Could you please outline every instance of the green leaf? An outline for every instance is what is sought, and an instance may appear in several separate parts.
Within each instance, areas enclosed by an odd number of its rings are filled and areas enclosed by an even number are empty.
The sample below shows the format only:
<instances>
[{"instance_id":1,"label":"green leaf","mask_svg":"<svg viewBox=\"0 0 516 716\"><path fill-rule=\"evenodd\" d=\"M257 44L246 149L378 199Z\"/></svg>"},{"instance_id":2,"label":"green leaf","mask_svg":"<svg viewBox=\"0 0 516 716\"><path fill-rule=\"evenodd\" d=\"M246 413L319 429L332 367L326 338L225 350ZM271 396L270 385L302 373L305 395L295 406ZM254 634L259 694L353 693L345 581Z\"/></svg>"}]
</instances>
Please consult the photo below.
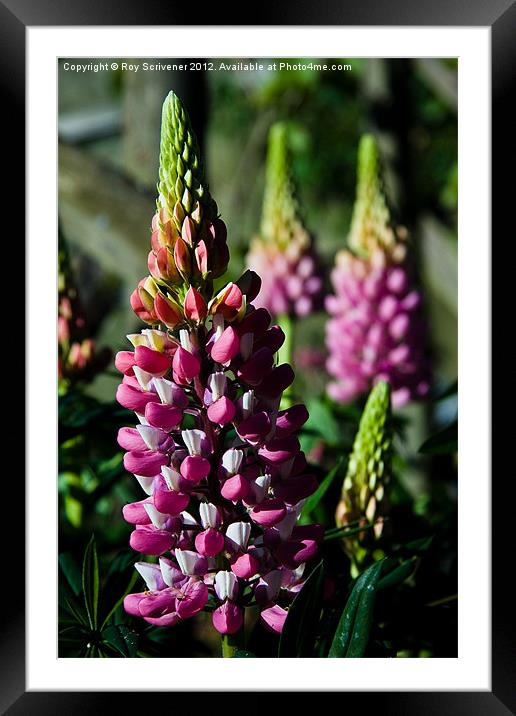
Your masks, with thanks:
<instances>
[{"instance_id":1,"label":"green leaf","mask_svg":"<svg viewBox=\"0 0 516 716\"><path fill-rule=\"evenodd\" d=\"M430 455L445 454L449 454L456 453L458 449L458 421L456 420L449 425L430 437L423 443L419 449L419 453Z\"/></svg>"},{"instance_id":2,"label":"green leaf","mask_svg":"<svg viewBox=\"0 0 516 716\"><path fill-rule=\"evenodd\" d=\"M116 625L111 625L104 629L101 634L102 638L105 643L113 648L124 657L135 657L137 654L137 643L138 641L137 634L125 625L120 624Z\"/></svg>"},{"instance_id":3,"label":"green leaf","mask_svg":"<svg viewBox=\"0 0 516 716\"><path fill-rule=\"evenodd\" d=\"M83 595L90 626L92 630L97 629L97 616L99 589L99 578L98 561L94 535L92 535L84 554L82 572L82 577Z\"/></svg>"},{"instance_id":4,"label":"green leaf","mask_svg":"<svg viewBox=\"0 0 516 716\"><path fill-rule=\"evenodd\" d=\"M328 532L324 535L323 541L326 542L337 539L345 539L368 530L373 529L374 523L369 524L360 526L352 527L347 526L345 527L335 529Z\"/></svg>"},{"instance_id":5,"label":"green leaf","mask_svg":"<svg viewBox=\"0 0 516 716\"><path fill-rule=\"evenodd\" d=\"M255 654L249 651L245 650L238 650L234 653L232 658L256 658Z\"/></svg>"},{"instance_id":6,"label":"green leaf","mask_svg":"<svg viewBox=\"0 0 516 716\"><path fill-rule=\"evenodd\" d=\"M317 632L322 599L324 576L324 563L322 559L312 572L290 606L281 635L278 652L278 657L298 657L311 655Z\"/></svg>"},{"instance_id":7,"label":"green leaf","mask_svg":"<svg viewBox=\"0 0 516 716\"><path fill-rule=\"evenodd\" d=\"M384 565L384 559L370 566L357 580L339 621L328 656L330 658L358 658L364 655L369 639L369 635L372 622L375 599L378 582Z\"/></svg>"},{"instance_id":8,"label":"green leaf","mask_svg":"<svg viewBox=\"0 0 516 716\"><path fill-rule=\"evenodd\" d=\"M62 571L67 580L68 583L72 589L75 596L79 596L81 592L82 582L80 570L72 555L69 553L61 553L58 558L59 564Z\"/></svg>"},{"instance_id":9,"label":"green leaf","mask_svg":"<svg viewBox=\"0 0 516 716\"><path fill-rule=\"evenodd\" d=\"M322 437L329 444L338 444L341 440L341 432L338 423L334 417L331 409L328 404L316 398L308 400L307 407L310 416L305 427L310 430L312 430Z\"/></svg>"},{"instance_id":10,"label":"green leaf","mask_svg":"<svg viewBox=\"0 0 516 716\"><path fill-rule=\"evenodd\" d=\"M397 586L405 581L414 571L416 562L416 558L414 557L404 561L397 567L393 569L387 574L380 579L377 586L377 590L380 590Z\"/></svg>"},{"instance_id":11,"label":"green leaf","mask_svg":"<svg viewBox=\"0 0 516 716\"><path fill-rule=\"evenodd\" d=\"M306 500L301 513L301 522L304 518L308 518L311 513L315 510L338 474L341 471L344 461L341 457L338 462L320 483L316 491Z\"/></svg>"}]
</instances>

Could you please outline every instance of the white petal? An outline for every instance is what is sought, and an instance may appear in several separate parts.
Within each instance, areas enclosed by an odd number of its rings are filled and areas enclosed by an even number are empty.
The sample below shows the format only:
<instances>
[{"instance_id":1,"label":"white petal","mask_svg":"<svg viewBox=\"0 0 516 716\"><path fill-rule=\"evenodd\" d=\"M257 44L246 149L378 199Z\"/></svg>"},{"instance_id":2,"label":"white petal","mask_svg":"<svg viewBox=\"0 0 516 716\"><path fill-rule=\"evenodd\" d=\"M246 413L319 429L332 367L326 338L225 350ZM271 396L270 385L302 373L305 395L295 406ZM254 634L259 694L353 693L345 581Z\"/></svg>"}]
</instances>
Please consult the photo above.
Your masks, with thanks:
<instances>
[{"instance_id":1,"label":"white petal","mask_svg":"<svg viewBox=\"0 0 516 716\"><path fill-rule=\"evenodd\" d=\"M238 594L238 584L236 576L230 571L219 571L215 577L214 588L219 600L224 601L227 599L234 601Z\"/></svg>"},{"instance_id":2,"label":"white petal","mask_svg":"<svg viewBox=\"0 0 516 716\"><path fill-rule=\"evenodd\" d=\"M222 458L222 465L229 475L233 475L237 474L243 459L244 454L242 450L231 448L225 452Z\"/></svg>"},{"instance_id":3,"label":"white petal","mask_svg":"<svg viewBox=\"0 0 516 716\"><path fill-rule=\"evenodd\" d=\"M166 466L162 466L161 471L167 485L170 490L180 491L180 486L181 476L179 472L170 467Z\"/></svg>"},{"instance_id":4,"label":"white petal","mask_svg":"<svg viewBox=\"0 0 516 716\"><path fill-rule=\"evenodd\" d=\"M210 375L208 379L208 387L212 394L213 403L221 397L225 395L226 390L227 382L226 376L224 372L219 371Z\"/></svg>"},{"instance_id":5,"label":"white petal","mask_svg":"<svg viewBox=\"0 0 516 716\"><path fill-rule=\"evenodd\" d=\"M245 550L247 546L251 531L251 525L247 522L236 522L229 525L226 531L226 535L229 540L234 543L235 548L242 550Z\"/></svg>"},{"instance_id":6,"label":"white petal","mask_svg":"<svg viewBox=\"0 0 516 716\"><path fill-rule=\"evenodd\" d=\"M137 418L141 425L147 425L149 424L147 420L144 415L143 415L136 413Z\"/></svg>"},{"instance_id":7,"label":"white petal","mask_svg":"<svg viewBox=\"0 0 516 716\"><path fill-rule=\"evenodd\" d=\"M295 512L291 512L285 516L285 518L275 525L276 530L277 529L282 540L286 540L290 537L295 526L297 522L297 516Z\"/></svg>"},{"instance_id":8,"label":"white petal","mask_svg":"<svg viewBox=\"0 0 516 716\"><path fill-rule=\"evenodd\" d=\"M154 476L150 477L135 475L135 477L139 483L145 493L149 496L153 494L153 488Z\"/></svg>"},{"instance_id":9,"label":"white petal","mask_svg":"<svg viewBox=\"0 0 516 716\"><path fill-rule=\"evenodd\" d=\"M172 382L164 378L153 378L153 384L160 399L163 404L172 404L173 400L173 393Z\"/></svg>"},{"instance_id":10,"label":"white petal","mask_svg":"<svg viewBox=\"0 0 516 716\"><path fill-rule=\"evenodd\" d=\"M193 352L190 337L190 332L186 329L181 329L179 333L180 335L180 342L183 349L191 353Z\"/></svg>"},{"instance_id":11,"label":"white petal","mask_svg":"<svg viewBox=\"0 0 516 716\"><path fill-rule=\"evenodd\" d=\"M202 440L206 439L206 435L204 431L197 429L192 429L188 430L183 430L181 434L190 455L201 455Z\"/></svg>"},{"instance_id":12,"label":"white petal","mask_svg":"<svg viewBox=\"0 0 516 716\"><path fill-rule=\"evenodd\" d=\"M141 437L150 451L157 451L159 443L160 431L157 429L150 426L138 425L136 427Z\"/></svg>"},{"instance_id":13,"label":"white petal","mask_svg":"<svg viewBox=\"0 0 516 716\"><path fill-rule=\"evenodd\" d=\"M159 565L161 572L162 578L166 585L170 587L173 586L178 577L180 576L179 571L172 561L166 558L160 557L159 560Z\"/></svg>"},{"instance_id":14,"label":"white petal","mask_svg":"<svg viewBox=\"0 0 516 716\"><path fill-rule=\"evenodd\" d=\"M144 390L148 390L151 381L153 377L151 374L134 365L133 368L134 373L140 386Z\"/></svg>"},{"instance_id":15,"label":"white petal","mask_svg":"<svg viewBox=\"0 0 516 716\"><path fill-rule=\"evenodd\" d=\"M145 329L141 332L147 337L148 344L151 349L161 352L164 348L166 344L167 336L165 332L154 329Z\"/></svg>"},{"instance_id":16,"label":"white petal","mask_svg":"<svg viewBox=\"0 0 516 716\"><path fill-rule=\"evenodd\" d=\"M267 474L266 475L260 476L250 483L253 494L257 502L261 502L267 495L271 482L271 476Z\"/></svg>"},{"instance_id":17,"label":"white petal","mask_svg":"<svg viewBox=\"0 0 516 716\"><path fill-rule=\"evenodd\" d=\"M184 550L176 549L175 554L178 564L183 574L188 575L195 575L196 567L200 558L196 552L188 550Z\"/></svg>"},{"instance_id":18,"label":"white petal","mask_svg":"<svg viewBox=\"0 0 516 716\"><path fill-rule=\"evenodd\" d=\"M160 583L161 571L158 565L144 562L137 562L134 566L140 575L141 575L150 591L157 591L161 585Z\"/></svg>"},{"instance_id":19,"label":"white petal","mask_svg":"<svg viewBox=\"0 0 516 716\"><path fill-rule=\"evenodd\" d=\"M270 601L275 600L279 593L281 586L282 578L282 574L280 570L274 570L261 577L259 583L266 586L267 591L267 595Z\"/></svg>"},{"instance_id":20,"label":"white petal","mask_svg":"<svg viewBox=\"0 0 516 716\"><path fill-rule=\"evenodd\" d=\"M189 526L198 526L198 523L196 519L186 511L184 511L179 514L181 515L183 525L186 529Z\"/></svg>"},{"instance_id":21,"label":"white petal","mask_svg":"<svg viewBox=\"0 0 516 716\"><path fill-rule=\"evenodd\" d=\"M161 513L151 504L145 504L144 507L152 523L155 527L159 529L163 529L168 519L168 515Z\"/></svg>"},{"instance_id":22,"label":"white petal","mask_svg":"<svg viewBox=\"0 0 516 716\"><path fill-rule=\"evenodd\" d=\"M199 507L200 517L202 525L206 529L209 527L213 528L217 528L221 524L221 520L220 515L218 508L214 505L210 503L201 503Z\"/></svg>"}]
</instances>

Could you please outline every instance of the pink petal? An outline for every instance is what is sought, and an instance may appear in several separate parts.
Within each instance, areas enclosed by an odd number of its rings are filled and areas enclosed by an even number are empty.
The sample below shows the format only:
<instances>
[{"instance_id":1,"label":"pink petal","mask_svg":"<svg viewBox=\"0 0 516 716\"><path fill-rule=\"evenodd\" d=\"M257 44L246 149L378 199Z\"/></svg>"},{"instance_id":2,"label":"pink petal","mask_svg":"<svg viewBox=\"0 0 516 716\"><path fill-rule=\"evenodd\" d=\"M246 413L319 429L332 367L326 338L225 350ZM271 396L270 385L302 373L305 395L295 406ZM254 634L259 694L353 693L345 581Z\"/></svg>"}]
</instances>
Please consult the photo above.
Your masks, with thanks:
<instances>
[{"instance_id":1,"label":"pink petal","mask_svg":"<svg viewBox=\"0 0 516 716\"><path fill-rule=\"evenodd\" d=\"M119 351L115 357L115 367L121 372L127 375L133 375L133 367L135 363L135 357L133 351Z\"/></svg>"},{"instance_id":2,"label":"pink petal","mask_svg":"<svg viewBox=\"0 0 516 716\"><path fill-rule=\"evenodd\" d=\"M224 548L225 541L223 535L215 529L209 528L198 534L195 539L195 546L197 551L202 555L210 557L213 557L220 553Z\"/></svg>"},{"instance_id":3,"label":"pink petal","mask_svg":"<svg viewBox=\"0 0 516 716\"><path fill-rule=\"evenodd\" d=\"M293 457L299 452L300 448L299 440L294 436L290 436L286 438L276 438L269 441L265 444L265 446L259 449L258 453L267 463L276 464L284 462Z\"/></svg>"},{"instance_id":4,"label":"pink petal","mask_svg":"<svg viewBox=\"0 0 516 716\"><path fill-rule=\"evenodd\" d=\"M149 450L141 451L135 451L133 450L125 454L123 460L125 469L134 474L149 477L159 474L162 466L167 464L168 458L162 453Z\"/></svg>"},{"instance_id":5,"label":"pink petal","mask_svg":"<svg viewBox=\"0 0 516 716\"><path fill-rule=\"evenodd\" d=\"M250 488L249 483L240 473L227 479L221 487L221 493L224 498L232 501L245 500L249 493Z\"/></svg>"},{"instance_id":6,"label":"pink petal","mask_svg":"<svg viewBox=\"0 0 516 716\"><path fill-rule=\"evenodd\" d=\"M212 618L212 622L215 629L221 634L233 634L240 630L243 624L243 616L242 609L232 602L228 601L213 611Z\"/></svg>"},{"instance_id":7,"label":"pink petal","mask_svg":"<svg viewBox=\"0 0 516 716\"><path fill-rule=\"evenodd\" d=\"M136 551L149 555L159 556L171 548L174 542L175 538L173 534L166 530L161 530L156 528L152 525L146 526L139 526L130 534L130 546Z\"/></svg>"},{"instance_id":8,"label":"pink petal","mask_svg":"<svg viewBox=\"0 0 516 716\"><path fill-rule=\"evenodd\" d=\"M279 413L276 423L276 437L286 437L292 433L300 429L303 424L308 420L309 416L307 409L302 403L291 407Z\"/></svg>"},{"instance_id":9,"label":"pink petal","mask_svg":"<svg viewBox=\"0 0 516 716\"><path fill-rule=\"evenodd\" d=\"M124 449L129 451L134 450L145 451L147 447L140 434L137 429L125 427L119 429L117 439L118 444Z\"/></svg>"},{"instance_id":10,"label":"pink petal","mask_svg":"<svg viewBox=\"0 0 516 716\"><path fill-rule=\"evenodd\" d=\"M157 377L161 377L171 368L171 361L169 356L165 354L149 348L146 346L141 345L136 346L134 354L136 365L143 370Z\"/></svg>"},{"instance_id":11,"label":"pink petal","mask_svg":"<svg viewBox=\"0 0 516 716\"><path fill-rule=\"evenodd\" d=\"M187 480L196 484L204 478L208 476L211 468L209 461L201 456L196 455L192 456L188 456L181 462L180 471L181 475Z\"/></svg>"},{"instance_id":12,"label":"pink petal","mask_svg":"<svg viewBox=\"0 0 516 716\"><path fill-rule=\"evenodd\" d=\"M144 414L147 403L152 402L159 402L159 398L156 393L143 391L138 387L134 387L126 383L123 383L118 386L116 394L116 399L122 406L139 414Z\"/></svg>"},{"instance_id":13,"label":"pink petal","mask_svg":"<svg viewBox=\"0 0 516 716\"><path fill-rule=\"evenodd\" d=\"M179 408L172 405L168 405L154 402L147 404L145 411L145 417L150 425L168 432L177 428L181 421L183 416L183 411Z\"/></svg>"},{"instance_id":14,"label":"pink petal","mask_svg":"<svg viewBox=\"0 0 516 716\"><path fill-rule=\"evenodd\" d=\"M201 366L199 359L181 346L179 346L174 355L173 362L173 373L175 382L185 385L191 382L196 377L199 375Z\"/></svg>"},{"instance_id":15,"label":"pink petal","mask_svg":"<svg viewBox=\"0 0 516 716\"><path fill-rule=\"evenodd\" d=\"M123 517L128 523L136 525L146 525L151 523L150 517L145 509L145 504L152 504L152 498L146 498L144 500L124 505L122 509Z\"/></svg>"},{"instance_id":16,"label":"pink petal","mask_svg":"<svg viewBox=\"0 0 516 716\"><path fill-rule=\"evenodd\" d=\"M226 396L223 396L210 405L207 411L208 418L212 422L220 425L224 425L231 421L234 418L236 411L234 403Z\"/></svg>"},{"instance_id":17,"label":"pink petal","mask_svg":"<svg viewBox=\"0 0 516 716\"><path fill-rule=\"evenodd\" d=\"M178 615L182 618L187 618L194 615L203 609L207 602L209 594L207 586L201 581L190 580L181 590L176 599L176 608Z\"/></svg>"},{"instance_id":18,"label":"pink petal","mask_svg":"<svg viewBox=\"0 0 516 716\"><path fill-rule=\"evenodd\" d=\"M231 561L231 570L236 576L244 579L248 579L258 572L260 566L259 561L251 554L245 553L238 556Z\"/></svg>"},{"instance_id":19,"label":"pink petal","mask_svg":"<svg viewBox=\"0 0 516 716\"><path fill-rule=\"evenodd\" d=\"M251 519L256 523L268 527L273 526L282 520L286 514L286 508L284 503L280 499L274 498L272 499L266 499L251 510L250 515Z\"/></svg>"},{"instance_id":20,"label":"pink petal","mask_svg":"<svg viewBox=\"0 0 516 716\"><path fill-rule=\"evenodd\" d=\"M263 624L271 631L277 633L281 633L288 613L287 611L278 605L274 605L274 606L264 610L260 613L260 618Z\"/></svg>"},{"instance_id":21,"label":"pink petal","mask_svg":"<svg viewBox=\"0 0 516 716\"><path fill-rule=\"evenodd\" d=\"M238 354L240 347L240 343L238 335L232 326L228 326L214 344L211 350L211 357L213 361L223 364L228 363Z\"/></svg>"}]
</instances>

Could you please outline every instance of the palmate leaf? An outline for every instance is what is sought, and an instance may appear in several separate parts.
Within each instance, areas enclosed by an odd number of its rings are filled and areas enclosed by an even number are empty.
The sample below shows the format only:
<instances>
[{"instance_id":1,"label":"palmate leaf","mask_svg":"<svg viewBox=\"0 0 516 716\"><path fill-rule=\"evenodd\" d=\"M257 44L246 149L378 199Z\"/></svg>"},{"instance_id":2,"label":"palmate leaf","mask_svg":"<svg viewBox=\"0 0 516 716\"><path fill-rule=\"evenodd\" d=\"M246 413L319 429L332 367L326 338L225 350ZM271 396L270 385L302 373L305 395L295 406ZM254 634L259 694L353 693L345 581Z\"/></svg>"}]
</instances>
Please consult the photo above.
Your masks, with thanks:
<instances>
[{"instance_id":1,"label":"palmate leaf","mask_svg":"<svg viewBox=\"0 0 516 716\"><path fill-rule=\"evenodd\" d=\"M322 559L312 572L290 606L281 635L278 652L278 657L294 657L311 656L317 632L322 601L324 577L324 564Z\"/></svg>"},{"instance_id":2,"label":"palmate leaf","mask_svg":"<svg viewBox=\"0 0 516 716\"><path fill-rule=\"evenodd\" d=\"M98 561L94 535L92 535L84 554L82 570L82 582L84 602L86 607L90 628L94 631L97 627L97 619L99 588L99 576Z\"/></svg>"},{"instance_id":3,"label":"palmate leaf","mask_svg":"<svg viewBox=\"0 0 516 716\"><path fill-rule=\"evenodd\" d=\"M131 658L137 656L137 650L138 638L136 633L126 625L120 624L110 625L103 630L101 634L103 643L111 647L122 656Z\"/></svg>"}]
</instances>

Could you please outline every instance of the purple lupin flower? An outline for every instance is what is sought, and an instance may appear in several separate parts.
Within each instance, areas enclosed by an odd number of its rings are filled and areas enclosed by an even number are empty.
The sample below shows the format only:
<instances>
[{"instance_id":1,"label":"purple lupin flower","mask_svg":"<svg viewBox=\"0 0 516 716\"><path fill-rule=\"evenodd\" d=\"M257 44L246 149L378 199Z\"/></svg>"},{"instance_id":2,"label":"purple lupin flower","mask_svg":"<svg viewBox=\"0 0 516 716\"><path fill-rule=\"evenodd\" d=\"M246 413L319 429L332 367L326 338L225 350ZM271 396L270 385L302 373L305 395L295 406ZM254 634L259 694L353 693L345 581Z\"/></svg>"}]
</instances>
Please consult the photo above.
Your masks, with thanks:
<instances>
[{"instance_id":1,"label":"purple lupin flower","mask_svg":"<svg viewBox=\"0 0 516 716\"><path fill-rule=\"evenodd\" d=\"M316 308L321 299L323 285L312 240L301 220L290 173L286 126L278 122L269 131L264 201L260 236L252 240L246 264L262 278L261 291L255 302L256 307L264 307L274 316L289 315L306 316Z\"/></svg>"},{"instance_id":2,"label":"purple lupin flower","mask_svg":"<svg viewBox=\"0 0 516 716\"><path fill-rule=\"evenodd\" d=\"M328 349L327 370L335 379L327 387L328 394L336 401L345 403L370 390L371 386L381 379L391 385L393 406L398 407L426 395L430 386L430 365L426 350L426 341L421 292L416 288L405 242L407 232L401 227L392 229L389 212L380 184L377 147L373 136L365 135L359 145L357 194L347 249L338 252L331 276L334 294L326 297L325 307L331 315L326 325L326 344Z\"/></svg>"},{"instance_id":3,"label":"purple lupin flower","mask_svg":"<svg viewBox=\"0 0 516 716\"><path fill-rule=\"evenodd\" d=\"M252 306L260 287L260 278L250 270L236 283L229 283L214 296L212 281L228 258L223 221L213 218L213 203L200 172L197 146L186 114L177 97L171 92L164 103L160 168L159 212L153 223L152 251L149 260L152 276L142 280L132 299L134 310L151 326L128 337L135 349L118 353L115 363L124 376L116 396L120 403L137 414L136 428L121 428L117 441L127 451L123 462L145 492L144 498L123 508L124 519L135 527L130 537L131 547L154 560L136 563L147 588L124 598L126 610L154 625L170 626L203 610L211 595L213 627L224 636L241 630L246 606L258 603L265 628L280 632L289 603L302 584L303 565L315 555L323 535L319 525L298 526L298 519L304 500L318 488L314 476L310 474L296 434L309 417L305 407L299 404L280 411L281 396L295 378L290 364L277 365L277 353L285 337L265 309Z\"/></svg>"}]
</instances>

